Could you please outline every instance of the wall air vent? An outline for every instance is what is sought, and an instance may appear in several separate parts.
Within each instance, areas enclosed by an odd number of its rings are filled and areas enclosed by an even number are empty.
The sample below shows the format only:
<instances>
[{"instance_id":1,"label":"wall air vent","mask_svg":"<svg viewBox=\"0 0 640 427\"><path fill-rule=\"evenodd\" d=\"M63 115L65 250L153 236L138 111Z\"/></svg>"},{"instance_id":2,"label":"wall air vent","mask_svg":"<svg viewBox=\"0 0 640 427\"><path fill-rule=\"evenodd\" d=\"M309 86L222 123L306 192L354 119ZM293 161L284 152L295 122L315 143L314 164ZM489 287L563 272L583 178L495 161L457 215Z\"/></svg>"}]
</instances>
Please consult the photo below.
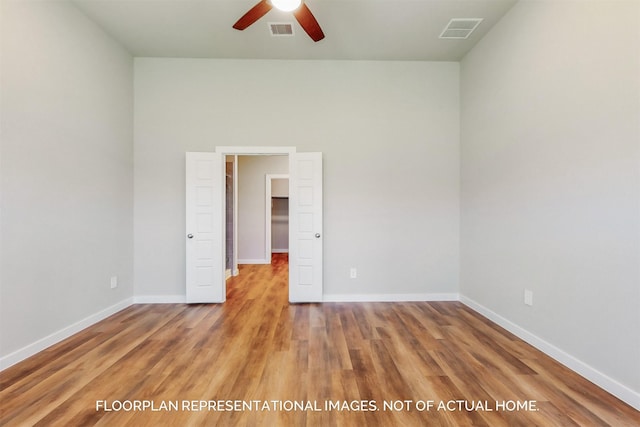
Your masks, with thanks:
<instances>
[{"instance_id":1,"label":"wall air vent","mask_svg":"<svg viewBox=\"0 0 640 427\"><path fill-rule=\"evenodd\" d=\"M290 22L269 22L268 25L270 30L270 34L277 37L284 36L294 36L293 24Z\"/></svg>"},{"instance_id":2,"label":"wall air vent","mask_svg":"<svg viewBox=\"0 0 640 427\"><path fill-rule=\"evenodd\" d=\"M451 19L447 26L445 28L440 35L439 38L444 39L467 39L471 34L483 20L482 18L458 18L456 19Z\"/></svg>"}]
</instances>

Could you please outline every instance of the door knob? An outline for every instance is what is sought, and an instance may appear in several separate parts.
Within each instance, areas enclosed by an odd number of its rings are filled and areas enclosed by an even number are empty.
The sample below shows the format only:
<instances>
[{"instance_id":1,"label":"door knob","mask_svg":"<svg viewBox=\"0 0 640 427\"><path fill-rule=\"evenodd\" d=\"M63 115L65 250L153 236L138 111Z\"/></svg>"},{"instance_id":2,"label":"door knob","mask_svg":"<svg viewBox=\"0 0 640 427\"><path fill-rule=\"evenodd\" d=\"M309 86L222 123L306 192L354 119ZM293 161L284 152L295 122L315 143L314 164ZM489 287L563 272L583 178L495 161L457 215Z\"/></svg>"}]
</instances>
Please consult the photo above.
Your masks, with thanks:
<instances>
[{"instance_id":1,"label":"door knob","mask_svg":"<svg viewBox=\"0 0 640 427\"><path fill-rule=\"evenodd\" d=\"M320 233L316 233L315 236L316 238L320 238L321 236L321 234Z\"/></svg>"},{"instance_id":2,"label":"door knob","mask_svg":"<svg viewBox=\"0 0 640 427\"><path fill-rule=\"evenodd\" d=\"M192 239L194 237L193 234L189 234L186 236L190 239Z\"/></svg>"}]
</instances>

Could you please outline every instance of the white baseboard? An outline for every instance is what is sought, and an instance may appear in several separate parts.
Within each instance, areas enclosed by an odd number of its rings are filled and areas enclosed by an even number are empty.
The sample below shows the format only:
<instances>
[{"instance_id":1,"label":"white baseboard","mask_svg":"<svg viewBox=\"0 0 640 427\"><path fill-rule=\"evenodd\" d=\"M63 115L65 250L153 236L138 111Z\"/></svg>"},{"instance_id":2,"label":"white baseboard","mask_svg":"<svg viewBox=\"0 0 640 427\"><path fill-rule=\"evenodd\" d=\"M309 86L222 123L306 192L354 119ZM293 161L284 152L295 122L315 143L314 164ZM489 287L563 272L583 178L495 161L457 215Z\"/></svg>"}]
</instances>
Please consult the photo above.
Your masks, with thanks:
<instances>
[{"instance_id":1,"label":"white baseboard","mask_svg":"<svg viewBox=\"0 0 640 427\"><path fill-rule=\"evenodd\" d=\"M322 302L396 302L419 301L459 301L559 362L636 409L640 411L640 393L635 391L602 373L596 369L533 334L507 319L471 299L456 293L429 293L425 294L325 294ZM129 298L102 310L20 349L0 358L0 371L5 369L55 344L92 325L134 304L186 303L186 295L148 295Z\"/></svg>"},{"instance_id":2,"label":"white baseboard","mask_svg":"<svg viewBox=\"0 0 640 427\"><path fill-rule=\"evenodd\" d=\"M270 260L262 259L238 259L238 264L270 264Z\"/></svg>"},{"instance_id":3,"label":"white baseboard","mask_svg":"<svg viewBox=\"0 0 640 427\"><path fill-rule=\"evenodd\" d=\"M0 371L12 366L45 349L55 344L108 317L134 304L134 298L128 298L87 317L62 329L32 343L20 349L0 358Z\"/></svg>"},{"instance_id":4,"label":"white baseboard","mask_svg":"<svg viewBox=\"0 0 640 427\"><path fill-rule=\"evenodd\" d=\"M460 301L475 311L512 333L539 350L598 386L638 410L640 410L640 393L635 391L602 373L596 369L526 330L514 323L471 299L464 296L460 296Z\"/></svg>"},{"instance_id":5,"label":"white baseboard","mask_svg":"<svg viewBox=\"0 0 640 427\"><path fill-rule=\"evenodd\" d=\"M416 294L327 294L323 295L323 302L398 302L421 301L458 301L460 296L456 293L418 293Z\"/></svg>"},{"instance_id":6,"label":"white baseboard","mask_svg":"<svg viewBox=\"0 0 640 427\"><path fill-rule=\"evenodd\" d=\"M289 252L288 248L284 248L286 249L272 249L271 253L287 253Z\"/></svg>"},{"instance_id":7,"label":"white baseboard","mask_svg":"<svg viewBox=\"0 0 640 427\"><path fill-rule=\"evenodd\" d=\"M182 304L186 303L186 295L142 295L134 297L134 303L137 304Z\"/></svg>"}]
</instances>

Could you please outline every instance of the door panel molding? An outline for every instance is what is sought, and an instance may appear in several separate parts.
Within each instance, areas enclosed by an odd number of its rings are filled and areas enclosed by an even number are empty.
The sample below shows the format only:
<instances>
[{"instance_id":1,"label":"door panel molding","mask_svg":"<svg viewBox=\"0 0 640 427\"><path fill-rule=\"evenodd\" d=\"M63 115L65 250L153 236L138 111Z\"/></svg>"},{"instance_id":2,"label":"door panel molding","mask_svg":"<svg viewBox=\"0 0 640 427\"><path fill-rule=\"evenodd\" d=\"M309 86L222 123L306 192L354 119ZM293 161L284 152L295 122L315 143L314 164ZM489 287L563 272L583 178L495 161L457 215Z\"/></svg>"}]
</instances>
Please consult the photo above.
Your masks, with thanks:
<instances>
[{"instance_id":1,"label":"door panel molding","mask_svg":"<svg viewBox=\"0 0 640 427\"><path fill-rule=\"evenodd\" d=\"M186 154L186 225L185 229L186 249L186 302L191 303L201 303L224 302L225 294L219 285L220 278L224 276L224 220L224 213L217 207L220 194L224 197L224 182L223 178L224 170L220 162L221 156L217 153L190 152Z\"/></svg>"},{"instance_id":2,"label":"door panel molding","mask_svg":"<svg viewBox=\"0 0 640 427\"><path fill-rule=\"evenodd\" d=\"M323 195L322 184L323 179L322 160L322 153L318 152L310 153L295 153L290 156L289 209L289 302L321 302L323 298L323 225L322 210Z\"/></svg>"}]
</instances>

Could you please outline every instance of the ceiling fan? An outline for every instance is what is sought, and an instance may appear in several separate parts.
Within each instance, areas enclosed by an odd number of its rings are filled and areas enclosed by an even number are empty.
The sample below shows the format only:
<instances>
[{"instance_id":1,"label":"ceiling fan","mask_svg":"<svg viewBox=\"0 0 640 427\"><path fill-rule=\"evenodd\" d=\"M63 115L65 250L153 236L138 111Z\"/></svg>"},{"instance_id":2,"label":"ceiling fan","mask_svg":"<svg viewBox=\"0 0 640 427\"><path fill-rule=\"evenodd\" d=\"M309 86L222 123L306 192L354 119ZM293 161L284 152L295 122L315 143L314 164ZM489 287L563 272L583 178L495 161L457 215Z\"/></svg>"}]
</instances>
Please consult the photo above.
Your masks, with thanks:
<instances>
[{"instance_id":1,"label":"ceiling fan","mask_svg":"<svg viewBox=\"0 0 640 427\"><path fill-rule=\"evenodd\" d=\"M251 25L271 10L274 6L278 9L287 12L291 11L298 22L308 35L316 42L324 38L324 33L309 8L300 0L261 0L236 22L232 27L238 30L243 30Z\"/></svg>"}]
</instances>

